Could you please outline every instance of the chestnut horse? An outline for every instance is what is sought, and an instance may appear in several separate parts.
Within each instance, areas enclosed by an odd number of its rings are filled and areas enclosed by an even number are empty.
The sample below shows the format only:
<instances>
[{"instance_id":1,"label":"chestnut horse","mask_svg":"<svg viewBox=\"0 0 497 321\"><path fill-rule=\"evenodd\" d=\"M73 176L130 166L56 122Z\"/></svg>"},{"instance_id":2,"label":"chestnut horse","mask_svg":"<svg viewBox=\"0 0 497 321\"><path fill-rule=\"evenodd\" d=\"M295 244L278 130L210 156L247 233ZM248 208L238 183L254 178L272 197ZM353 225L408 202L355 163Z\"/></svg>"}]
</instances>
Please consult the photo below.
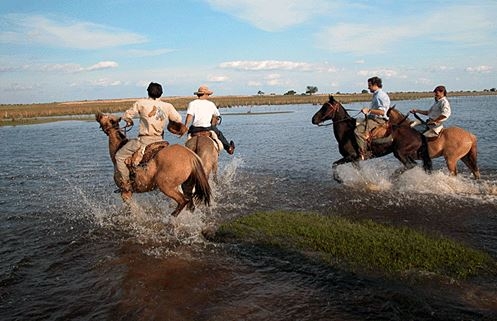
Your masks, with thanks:
<instances>
[{"instance_id":1,"label":"chestnut horse","mask_svg":"<svg viewBox=\"0 0 497 321\"><path fill-rule=\"evenodd\" d=\"M341 103L336 100L330 94L329 99L312 117L312 123L319 126L324 122L328 120L332 120L334 134L337 141L340 153L343 157L333 163L334 177L336 181L341 181L337 175L335 170L337 166L345 163L352 162L355 164L360 160L358 148L354 131L356 127L356 119L350 116ZM389 129L387 128L386 134L387 138L381 139L376 144L374 140L370 145L373 158L383 156L393 152L396 157L400 160L407 169L414 167L415 161L411 156L404 159L399 159L396 151L400 148L408 150L410 154L418 154L422 156L423 164L425 170L431 170L431 161L420 139L419 143L406 142L404 139L405 144L399 144L399 140L395 140L393 136L388 139ZM397 134L402 133L397 130Z\"/></svg>"},{"instance_id":2,"label":"chestnut horse","mask_svg":"<svg viewBox=\"0 0 497 321\"><path fill-rule=\"evenodd\" d=\"M195 187L195 192L189 197L193 197L195 201L202 202L206 205L210 205L211 190L200 159L197 155L187 148L181 145L175 144L163 148L144 166L137 166L130 169L130 174L134 174L134 179L132 183L133 192L140 193L152 191L157 188L177 203L177 207L170 215L177 216L189 202L194 200L188 198L179 190L179 186L183 184ZM109 136L109 149L110 157L116 169L116 163L115 154L128 140L119 125L119 118L111 114L96 113L96 120L100 125L101 129ZM116 175L114 177L116 181Z\"/></svg>"},{"instance_id":3,"label":"chestnut horse","mask_svg":"<svg viewBox=\"0 0 497 321\"><path fill-rule=\"evenodd\" d=\"M459 127L449 127L443 129L437 138L428 140L428 152L430 158L444 157L449 171L451 175L457 175L457 161L462 160L465 165L470 169L475 179L480 179L480 172L477 163L477 139L475 135ZM387 113L393 132L400 130L404 131L409 129L412 133L410 140L416 142L426 137L411 127L411 121L395 108L390 108Z\"/></svg>"}]
</instances>

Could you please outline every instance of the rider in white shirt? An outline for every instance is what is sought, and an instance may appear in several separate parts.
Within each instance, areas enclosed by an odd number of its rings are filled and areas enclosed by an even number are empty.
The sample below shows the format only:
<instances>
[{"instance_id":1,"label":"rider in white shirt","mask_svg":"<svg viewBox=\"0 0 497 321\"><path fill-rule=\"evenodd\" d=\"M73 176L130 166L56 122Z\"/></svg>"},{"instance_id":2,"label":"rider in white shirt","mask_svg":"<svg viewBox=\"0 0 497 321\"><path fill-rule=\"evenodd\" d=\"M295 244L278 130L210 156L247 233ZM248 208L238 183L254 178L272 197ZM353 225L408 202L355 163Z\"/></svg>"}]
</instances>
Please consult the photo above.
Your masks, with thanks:
<instances>
[{"instance_id":1,"label":"rider in white shirt","mask_svg":"<svg viewBox=\"0 0 497 321\"><path fill-rule=\"evenodd\" d=\"M451 109L450 104L446 96L447 92L445 87L440 85L434 89L434 95L435 101L433 105L427 110L412 109L410 112L413 113L417 113L427 115L429 119L426 123L427 129L423 126L423 135L429 138L438 137L443 128L443 123L450 117L451 113ZM418 129L419 122L415 126L415 128Z\"/></svg>"},{"instance_id":2,"label":"rider in white shirt","mask_svg":"<svg viewBox=\"0 0 497 321\"><path fill-rule=\"evenodd\" d=\"M214 93L209 90L207 86L203 85L199 87L198 91L194 93L198 98L188 103L187 114L185 124L188 128L190 122L189 133L192 134L203 131L214 131L218 137L227 153L231 155L234 153L235 145L233 141L228 142L222 133L217 127L218 121L220 118L220 114L218 108L213 102L208 100L209 96Z\"/></svg>"}]
</instances>

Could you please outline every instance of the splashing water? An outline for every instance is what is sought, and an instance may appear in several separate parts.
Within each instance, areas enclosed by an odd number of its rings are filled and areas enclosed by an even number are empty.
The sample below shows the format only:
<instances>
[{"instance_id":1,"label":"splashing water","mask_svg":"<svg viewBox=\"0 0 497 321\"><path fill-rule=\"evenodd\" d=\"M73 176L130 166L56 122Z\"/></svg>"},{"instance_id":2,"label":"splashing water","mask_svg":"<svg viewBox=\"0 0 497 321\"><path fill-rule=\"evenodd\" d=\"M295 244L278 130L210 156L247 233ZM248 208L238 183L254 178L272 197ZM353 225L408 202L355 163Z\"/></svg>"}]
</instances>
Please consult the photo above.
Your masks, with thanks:
<instances>
[{"instance_id":1,"label":"splashing water","mask_svg":"<svg viewBox=\"0 0 497 321\"><path fill-rule=\"evenodd\" d=\"M359 169L351 164L346 164L338 166L336 170L343 182L346 186L374 191L389 191L407 194L434 194L458 197L466 197L478 199L485 201L494 202L497 198L497 183L487 180L474 180L466 173L455 176L450 176L444 169L434 171L430 174L426 173L420 166L406 171L401 171L402 168L397 165L377 159L373 159L365 162L360 163Z\"/></svg>"}]
</instances>

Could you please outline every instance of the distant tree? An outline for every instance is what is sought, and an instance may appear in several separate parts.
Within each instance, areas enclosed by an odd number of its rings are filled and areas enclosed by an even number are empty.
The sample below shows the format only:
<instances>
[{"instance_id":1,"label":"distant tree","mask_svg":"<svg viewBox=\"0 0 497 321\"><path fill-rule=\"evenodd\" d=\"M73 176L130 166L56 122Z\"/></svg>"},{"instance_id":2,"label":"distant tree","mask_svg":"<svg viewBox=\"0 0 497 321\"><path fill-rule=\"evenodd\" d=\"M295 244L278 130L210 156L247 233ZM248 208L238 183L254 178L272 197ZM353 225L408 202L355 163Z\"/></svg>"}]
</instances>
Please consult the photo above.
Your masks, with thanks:
<instances>
[{"instance_id":1,"label":"distant tree","mask_svg":"<svg viewBox=\"0 0 497 321\"><path fill-rule=\"evenodd\" d=\"M491 92L495 92L496 90L496 88L491 88L490 90Z\"/></svg>"},{"instance_id":2,"label":"distant tree","mask_svg":"<svg viewBox=\"0 0 497 321\"><path fill-rule=\"evenodd\" d=\"M259 90L257 94L260 95L264 95L265 93L263 91Z\"/></svg>"},{"instance_id":3,"label":"distant tree","mask_svg":"<svg viewBox=\"0 0 497 321\"><path fill-rule=\"evenodd\" d=\"M360 92L363 94L369 93L368 92L368 90L364 89Z\"/></svg>"},{"instance_id":4,"label":"distant tree","mask_svg":"<svg viewBox=\"0 0 497 321\"><path fill-rule=\"evenodd\" d=\"M296 91L292 90L290 90L283 95L295 95L296 93Z\"/></svg>"},{"instance_id":5,"label":"distant tree","mask_svg":"<svg viewBox=\"0 0 497 321\"><path fill-rule=\"evenodd\" d=\"M316 93L317 91L318 93L318 88L315 86L307 86L306 94L311 95Z\"/></svg>"}]
</instances>

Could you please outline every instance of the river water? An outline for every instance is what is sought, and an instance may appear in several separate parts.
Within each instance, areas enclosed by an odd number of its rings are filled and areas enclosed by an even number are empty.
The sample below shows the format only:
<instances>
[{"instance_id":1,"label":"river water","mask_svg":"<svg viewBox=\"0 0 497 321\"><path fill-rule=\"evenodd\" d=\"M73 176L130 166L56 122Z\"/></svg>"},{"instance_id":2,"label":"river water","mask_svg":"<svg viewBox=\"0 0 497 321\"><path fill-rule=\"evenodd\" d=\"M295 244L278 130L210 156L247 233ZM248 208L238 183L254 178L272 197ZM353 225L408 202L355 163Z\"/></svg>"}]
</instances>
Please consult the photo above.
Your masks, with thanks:
<instances>
[{"instance_id":1,"label":"river water","mask_svg":"<svg viewBox=\"0 0 497 321\"><path fill-rule=\"evenodd\" d=\"M3 142L0 160L0 320L410 320L497 320L497 279L493 276L483 276L463 281L433 279L428 276L426 281L392 280L377 276L355 274L314 262L302 255L234 244L218 244L206 241L200 234L204 228L214 228L221 222L257 211L285 210L310 211L414 228L432 235L444 235L486 252L497 259L497 148L495 136L497 96L450 98L454 113L447 125L457 125L472 131L479 138L479 161L482 177L480 181L472 180L469 171L461 164L459 177L449 177L442 159L434 161L435 172L428 176L418 167L396 178L390 177L401 164L391 156L364 162L358 170L346 164L337 168L345 184L338 184L331 177L331 163L340 158L331 128L311 125L311 117L321 107L309 105L224 108L221 130L238 144L234 157L221 153L219 181L213 184L214 202L210 208L198 207L193 214L184 210L177 219L169 216L175 205L160 193L136 194L130 207L123 206L112 179L113 168L107 151L107 138L96 122L68 121L37 125L0 128L0 138ZM432 99L396 101L397 108L404 112L413 107L429 108ZM351 109L360 109L361 103L345 105ZM168 136L171 142L185 143L180 139Z\"/></svg>"}]
</instances>

